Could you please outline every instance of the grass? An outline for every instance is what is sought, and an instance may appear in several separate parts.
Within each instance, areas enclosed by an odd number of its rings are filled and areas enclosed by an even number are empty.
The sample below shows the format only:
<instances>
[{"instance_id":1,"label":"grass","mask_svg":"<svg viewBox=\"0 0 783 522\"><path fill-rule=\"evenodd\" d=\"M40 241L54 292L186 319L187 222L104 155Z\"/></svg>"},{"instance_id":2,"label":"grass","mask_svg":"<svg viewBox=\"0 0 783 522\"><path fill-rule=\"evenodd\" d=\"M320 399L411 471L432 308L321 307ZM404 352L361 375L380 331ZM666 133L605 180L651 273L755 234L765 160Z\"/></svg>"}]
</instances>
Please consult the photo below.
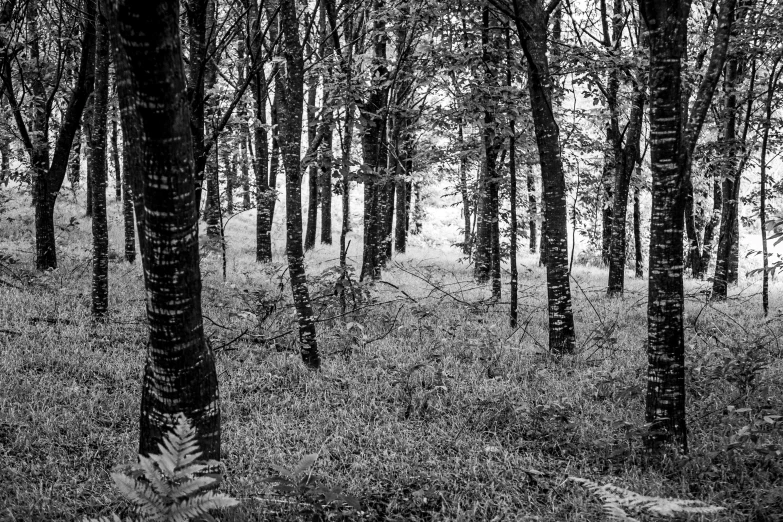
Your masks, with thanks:
<instances>
[{"instance_id":1,"label":"grass","mask_svg":"<svg viewBox=\"0 0 783 522\"><path fill-rule=\"evenodd\" d=\"M318 323L324 370L312 374L301 365L291 334L261 344L249 336L272 337L291 328L294 319L279 242L273 265L261 266L253 263L253 214L235 217L228 226L228 278L223 282L218 256L205 247L202 263L205 328L217 355L223 420L224 490L242 502L239 507L221 514L221 520L302 520L308 508L299 499L276 495L264 479L275 473L271 466L293 467L306 454L319 453L313 470L322 485L341 489L360 500L363 512L345 517L351 520L498 520L589 521L602 519L600 503L568 475L616 485L644 494L698 500L727 508L717 515L692 515L690 520L780 520L783 512L783 475L779 416L783 414L783 381L778 342L781 317L762 318L757 280L743 280L728 303L712 305L699 293L707 283L687 282L688 406L691 454L650 463L643 455L646 316L646 281L628 278L625 298L609 300L603 296L606 272L576 265L572 285L579 354L559 361L546 355L545 275L532 257L522 258L519 330L508 328L507 305L488 302L489 289L471 282L471 271L435 232L427 232L383 274L387 283L364 289L367 307L352 315ZM96 325L90 321L90 220L77 217L78 225L64 226L82 213L72 200L57 203L59 269L45 275L34 272L32 254L32 211L23 199L5 203L0 240L3 267L0 299L0 520L73 520L128 510L114 489L108 473L136 458L139 390L146 335L142 270L115 257L110 266L110 322ZM331 294L338 248L319 246L307 258L310 285L321 319L334 316L337 306ZM121 253L122 231L116 204L110 208L110 248ZM780 285L774 283L771 310L780 308ZM331 507L322 516L339 520L342 511ZM360 237L352 235L351 255L359 251ZM258 320L271 302L278 306L262 321Z\"/></svg>"}]
</instances>

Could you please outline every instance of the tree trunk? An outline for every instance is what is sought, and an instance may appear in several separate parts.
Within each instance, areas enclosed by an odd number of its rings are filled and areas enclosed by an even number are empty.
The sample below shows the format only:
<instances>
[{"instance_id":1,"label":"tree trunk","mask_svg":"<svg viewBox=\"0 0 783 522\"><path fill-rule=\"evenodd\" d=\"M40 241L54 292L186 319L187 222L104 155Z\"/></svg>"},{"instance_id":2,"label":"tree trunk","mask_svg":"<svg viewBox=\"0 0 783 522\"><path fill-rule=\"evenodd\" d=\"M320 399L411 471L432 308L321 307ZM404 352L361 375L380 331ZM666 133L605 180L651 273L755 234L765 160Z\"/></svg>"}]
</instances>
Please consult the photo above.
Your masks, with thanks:
<instances>
[{"instance_id":1,"label":"tree trunk","mask_svg":"<svg viewBox=\"0 0 783 522\"><path fill-rule=\"evenodd\" d=\"M67 176L73 192L75 192L79 185L80 180L81 154L81 129L80 125L77 129L73 139L72 150L69 163Z\"/></svg>"},{"instance_id":2,"label":"tree trunk","mask_svg":"<svg viewBox=\"0 0 783 522\"><path fill-rule=\"evenodd\" d=\"M111 3L117 53L115 58L126 145L132 152L134 172L142 189L136 196L138 205L136 214L144 268L150 336L142 389L139 452L144 455L158 452L158 446L177 423L177 416L182 413L191 420L196 431L198 444L204 459L220 459L220 413L214 355L204 336L201 308L201 282L198 241L198 208L195 192L193 142L180 43L179 1L162 0L154 10L138 2L121 0Z\"/></svg>"},{"instance_id":3,"label":"tree trunk","mask_svg":"<svg viewBox=\"0 0 783 522\"><path fill-rule=\"evenodd\" d=\"M528 195L529 237L529 250L533 255L537 250L537 206L535 180L531 169L529 169L526 179Z\"/></svg>"},{"instance_id":4,"label":"tree trunk","mask_svg":"<svg viewBox=\"0 0 783 522\"><path fill-rule=\"evenodd\" d=\"M111 142L112 146L112 161L115 174L116 196L115 198L117 202L122 202L122 194L123 178L121 168L118 141L118 126L117 117L113 115L116 113L113 110Z\"/></svg>"},{"instance_id":5,"label":"tree trunk","mask_svg":"<svg viewBox=\"0 0 783 522\"><path fill-rule=\"evenodd\" d=\"M702 260L702 277L706 272L710 263L712 253L715 228L719 226L721 218L722 200L722 181L716 176L713 182L713 209L710 219L705 226L703 243Z\"/></svg>"},{"instance_id":6,"label":"tree trunk","mask_svg":"<svg viewBox=\"0 0 783 522\"><path fill-rule=\"evenodd\" d=\"M647 78L645 73L639 71L634 89L631 112L626 130L626 143L618 145L615 160L616 169L615 176L612 228L612 242L610 248L609 271L607 296L618 296L623 294L624 288L626 257L626 219L630 182L640 154L640 142L642 130Z\"/></svg>"},{"instance_id":7,"label":"tree trunk","mask_svg":"<svg viewBox=\"0 0 783 522\"><path fill-rule=\"evenodd\" d=\"M123 167L122 171L123 175L123 210L124 232L124 253L126 261L130 263L134 263L136 258L134 224L134 215L133 194L131 186L130 172L131 172L130 166L132 163L130 156L132 152L125 139L123 141Z\"/></svg>"},{"instance_id":8,"label":"tree trunk","mask_svg":"<svg viewBox=\"0 0 783 522\"><path fill-rule=\"evenodd\" d=\"M84 138L84 152L86 168L86 203L85 216L90 217L93 215L93 196L94 192L92 187L93 183L93 172L92 168L93 164L91 159L93 138L93 127L94 97L91 95L88 99L84 112L83 118L82 129L81 133Z\"/></svg>"},{"instance_id":9,"label":"tree trunk","mask_svg":"<svg viewBox=\"0 0 783 522\"><path fill-rule=\"evenodd\" d=\"M93 179L93 214L92 225L93 247L93 261L91 310L93 318L103 318L108 312L108 228L106 211L107 195L106 143L108 106L109 46L109 39L107 23L103 13L97 17L96 31L97 35L95 61L95 80L92 151L91 155Z\"/></svg>"},{"instance_id":10,"label":"tree trunk","mask_svg":"<svg viewBox=\"0 0 783 522\"><path fill-rule=\"evenodd\" d=\"M640 197L640 190L638 184L634 189L633 225L635 254L635 276L640 279L643 278L643 256L642 249L641 226Z\"/></svg>"},{"instance_id":11,"label":"tree trunk","mask_svg":"<svg viewBox=\"0 0 783 522\"><path fill-rule=\"evenodd\" d=\"M618 103L619 81L619 67L609 67L607 75L606 100L609 117L606 127L606 140L604 148L604 162L602 176L603 196L604 196L602 216L603 231L602 242L602 260L604 265L611 266L613 253L612 246L614 242L613 220L616 213L621 211L614 208L615 201L622 201L622 198L618 198L615 191L618 186L618 173L625 171L621 166L619 172L617 162L621 153L621 136L619 126L619 110ZM612 39L616 42L622 38L623 19L622 12L622 1L614 0L613 11L611 18L612 35L610 35L609 13L607 9L606 0L600 0L600 11L602 24L603 44L608 54L613 54L613 48ZM621 217L624 225L625 216Z\"/></svg>"},{"instance_id":12,"label":"tree trunk","mask_svg":"<svg viewBox=\"0 0 783 522\"><path fill-rule=\"evenodd\" d=\"M332 155L333 139L333 113L328 109L323 119L324 133L323 141L321 145L320 156L321 207L321 244L332 245L332 169L333 159Z\"/></svg>"},{"instance_id":13,"label":"tree trunk","mask_svg":"<svg viewBox=\"0 0 783 522\"><path fill-rule=\"evenodd\" d=\"M545 233L542 237L546 243L546 255L549 325L549 349L556 354L569 354L574 352L575 337L569 280L566 197L566 188L560 152L559 131L552 108L552 96L553 80L550 74L547 53L547 19L545 7L541 2L515 4L515 25L528 62L528 82L533 120L541 167L544 202Z\"/></svg>"},{"instance_id":14,"label":"tree trunk","mask_svg":"<svg viewBox=\"0 0 783 522\"><path fill-rule=\"evenodd\" d=\"M765 318L768 314L769 308L769 286L767 228L766 206L767 202L767 152L771 122L773 111L773 102L776 85L781 73L777 69L781 59L779 56L773 64L768 81L766 98L760 159L760 206L759 211L762 240L762 307Z\"/></svg>"},{"instance_id":15,"label":"tree trunk","mask_svg":"<svg viewBox=\"0 0 783 522\"><path fill-rule=\"evenodd\" d=\"M284 80L284 99L279 116L280 126L281 152L286 175L286 251L294 303L299 323L299 332L303 362L311 369L318 369L320 365L313 314L306 282L302 244L302 225L300 167L300 155L301 143L304 64L301 45L299 39L296 6L295 0L281 0L280 5L281 31L283 35L286 64L286 72Z\"/></svg>"},{"instance_id":16,"label":"tree trunk","mask_svg":"<svg viewBox=\"0 0 783 522\"><path fill-rule=\"evenodd\" d=\"M207 41L207 16L209 5L209 0L188 0L184 2L188 26L187 31L189 39L189 61L187 90L190 103L190 126L193 138L193 145L197 209L200 209L202 188L207 160L205 145L205 94L206 66L208 46Z\"/></svg>"},{"instance_id":17,"label":"tree trunk","mask_svg":"<svg viewBox=\"0 0 783 522\"><path fill-rule=\"evenodd\" d=\"M651 434L644 439L648 449L655 450L665 443L673 443L681 452L687 452L685 413L685 384L683 314L683 242L684 194L682 190L685 174L682 162L685 154L684 149L681 96L682 92L681 71L687 36L687 25L690 3L677 0L639 0L640 11L647 25L650 50L650 131L652 183L652 205L648 302L648 370L646 404L646 420L651 426Z\"/></svg>"},{"instance_id":18,"label":"tree trunk","mask_svg":"<svg viewBox=\"0 0 783 522\"><path fill-rule=\"evenodd\" d=\"M736 87L739 63L736 56L732 56L727 63L724 79L726 125L724 136L726 147L725 156L722 167L722 209L712 295L712 300L723 300L727 298L729 264L732 247L735 241L734 223L737 213L737 202L735 198L736 188L741 177L737 164L737 137L736 126L737 100Z\"/></svg>"},{"instance_id":19,"label":"tree trunk","mask_svg":"<svg viewBox=\"0 0 783 522\"><path fill-rule=\"evenodd\" d=\"M315 162L311 162L308 166L308 203L307 222L304 245L305 251L310 250L315 247L318 210L318 167ZM316 137L318 122L315 108L317 89L317 78L312 78L312 83L308 89L306 110L308 119L307 124L308 150L312 149Z\"/></svg>"}]
</instances>

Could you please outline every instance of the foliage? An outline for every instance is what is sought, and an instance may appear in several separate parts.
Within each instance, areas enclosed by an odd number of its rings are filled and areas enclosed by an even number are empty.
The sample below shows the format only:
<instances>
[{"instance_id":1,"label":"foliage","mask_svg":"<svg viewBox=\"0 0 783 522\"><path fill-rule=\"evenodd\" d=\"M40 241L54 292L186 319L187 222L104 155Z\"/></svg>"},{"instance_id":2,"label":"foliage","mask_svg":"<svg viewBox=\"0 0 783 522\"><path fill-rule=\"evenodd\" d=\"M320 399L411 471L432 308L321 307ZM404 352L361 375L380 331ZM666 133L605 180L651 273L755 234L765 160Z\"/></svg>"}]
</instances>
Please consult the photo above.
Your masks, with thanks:
<instances>
[{"instance_id":1,"label":"foliage","mask_svg":"<svg viewBox=\"0 0 783 522\"><path fill-rule=\"evenodd\" d=\"M180 415L174 430L159 446L160 454L148 456L139 455L139 463L131 468L129 474L113 473L112 477L122 496L133 504L145 520L168 522L185 522L193 520L214 522L214 518L209 514L210 510L227 508L239 504L235 499L212 490L220 483L220 474L204 473L219 468L218 461L197 462L201 453L198 449L195 430L184 415ZM116 514L111 518L94 519L88 522L113 522L119 520Z\"/></svg>"},{"instance_id":2,"label":"foliage","mask_svg":"<svg viewBox=\"0 0 783 522\"><path fill-rule=\"evenodd\" d=\"M588 479L576 477L568 477L571 481L581 484L601 499L607 519L624 522L638 522L638 519L631 517L627 512L642 513L662 517L673 517L683 514L713 514L722 511L723 507L711 506L699 501L674 499L642 495L627 489L609 484L601 485Z\"/></svg>"}]
</instances>

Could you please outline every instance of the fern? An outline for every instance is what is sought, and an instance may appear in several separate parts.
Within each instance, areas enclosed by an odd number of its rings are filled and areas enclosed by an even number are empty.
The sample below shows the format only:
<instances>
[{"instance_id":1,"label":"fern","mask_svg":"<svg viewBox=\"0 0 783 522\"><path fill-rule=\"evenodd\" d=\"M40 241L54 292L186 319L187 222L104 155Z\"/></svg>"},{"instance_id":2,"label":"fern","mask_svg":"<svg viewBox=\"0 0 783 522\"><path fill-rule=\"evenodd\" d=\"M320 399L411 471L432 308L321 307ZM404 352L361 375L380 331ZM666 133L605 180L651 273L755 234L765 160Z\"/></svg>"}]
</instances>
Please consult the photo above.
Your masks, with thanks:
<instances>
[{"instance_id":1,"label":"fern","mask_svg":"<svg viewBox=\"0 0 783 522\"><path fill-rule=\"evenodd\" d=\"M664 517L673 517L679 514L714 514L725 508L712 506L699 501L692 500L670 499L659 497L645 496L627 489L608 484L602 486L587 479L575 477L569 477L570 480L581 484L602 500L604 512L608 520L624 522L638 522L638 520L629 515L628 511Z\"/></svg>"},{"instance_id":2,"label":"fern","mask_svg":"<svg viewBox=\"0 0 783 522\"><path fill-rule=\"evenodd\" d=\"M160 453L149 457L139 456L139 463L132 467L129 474L115 473L111 475L118 489L124 498L132 503L144 520L167 522L186 522L196 519L200 520L215 521L209 514L210 510L230 507L239 504L236 500L226 495L207 489L214 487L220 479L219 475L207 474L196 476L206 470L215 468L220 464L216 461L198 462L197 460L202 454L198 448L195 430L184 416L180 415L174 430L159 446ZM123 522L117 515L113 514L112 518L106 517L84 521L86 522ZM129 519L124 522L135 522Z\"/></svg>"}]
</instances>

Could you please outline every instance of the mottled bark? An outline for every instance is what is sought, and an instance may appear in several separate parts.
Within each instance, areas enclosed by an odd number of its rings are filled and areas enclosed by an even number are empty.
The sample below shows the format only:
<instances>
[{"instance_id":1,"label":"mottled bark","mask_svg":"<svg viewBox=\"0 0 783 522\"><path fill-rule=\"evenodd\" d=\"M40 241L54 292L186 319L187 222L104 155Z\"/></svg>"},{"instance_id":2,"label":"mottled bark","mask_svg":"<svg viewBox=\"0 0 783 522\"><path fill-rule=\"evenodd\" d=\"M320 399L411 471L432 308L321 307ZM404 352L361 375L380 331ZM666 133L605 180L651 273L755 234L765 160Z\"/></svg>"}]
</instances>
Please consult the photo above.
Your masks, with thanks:
<instances>
[{"instance_id":1,"label":"mottled bark","mask_svg":"<svg viewBox=\"0 0 783 522\"><path fill-rule=\"evenodd\" d=\"M306 281L302 243L302 225L300 167L300 155L301 141L304 70L304 63L301 44L299 40L296 6L295 0L280 0L281 31L283 36L286 69L283 88L284 94L279 114L281 151L286 177L286 252L294 302L299 324L299 335L303 362L312 369L318 369L320 364L313 313Z\"/></svg>"},{"instance_id":2,"label":"mottled bark","mask_svg":"<svg viewBox=\"0 0 783 522\"><path fill-rule=\"evenodd\" d=\"M386 110L388 97L388 86L386 81L388 74L386 63L386 46L385 21L381 16L374 20L375 40L373 47L374 60L377 64L373 73L371 89L367 101L360 106L360 110L364 131L362 135L362 144L364 163L367 169L362 174L364 182L364 240L362 265L360 280L368 278L377 279L381 278L381 227L382 223L380 202L383 183L385 162L382 153L385 146L386 126ZM383 0L375 0L375 10L379 9L383 4Z\"/></svg>"},{"instance_id":3,"label":"mottled bark","mask_svg":"<svg viewBox=\"0 0 783 522\"><path fill-rule=\"evenodd\" d=\"M645 440L648 449L656 450L666 443L674 444L680 451L687 452L685 409L685 384L683 314L683 245L684 195L683 186L685 174L682 161L685 156L682 114L682 61L686 43L690 2L675 0L639 0L640 11L648 29L650 53L650 139L652 182L652 204L648 301L648 368L646 402L646 420L652 428Z\"/></svg>"},{"instance_id":4,"label":"mottled bark","mask_svg":"<svg viewBox=\"0 0 783 522\"><path fill-rule=\"evenodd\" d=\"M81 126L78 126L73 139L72 147L67 174L68 179L72 190L75 191L78 187L80 182L81 174L80 170L81 166Z\"/></svg>"},{"instance_id":5,"label":"mottled bark","mask_svg":"<svg viewBox=\"0 0 783 522\"><path fill-rule=\"evenodd\" d=\"M217 166L214 162L207 162L205 166L206 192L206 196L204 218L207 225L206 235L212 239L217 239L221 236L220 217L221 208L220 197L220 193L219 174ZM219 155L220 150L217 144L215 154Z\"/></svg>"},{"instance_id":6,"label":"mottled bark","mask_svg":"<svg viewBox=\"0 0 783 522\"><path fill-rule=\"evenodd\" d=\"M609 120L606 125L606 134L604 148L604 161L601 181L603 189L602 220L602 260L604 265L611 266L612 246L614 242L613 221L615 213L614 204L618 199L615 194L618 178L618 158L622 154L620 140L618 94L620 85L619 78L619 67L608 67L606 89L606 102L609 115ZM623 21L621 0L613 0L613 12L611 18L608 12L606 0L600 0L599 5L602 25L603 45L606 51L612 56L614 49L613 41L618 42L622 37ZM610 36L609 21L610 17L612 30ZM620 167L620 172L626 170ZM626 219L622 216L623 224Z\"/></svg>"},{"instance_id":7,"label":"mottled bark","mask_svg":"<svg viewBox=\"0 0 783 522\"><path fill-rule=\"evenodd\" d=\"M91 158L93 179L93 208L92 231L93 246L92 259L92 281L91 310L93 318L103 318L108 310L108 227L106 210L107 188L106 148L108 104L109 56L109 39L107 23L103 12L97 18L96 30L97 36L95 58L95 83L93 121L93 137Z\"/></svg>"},{"instance_id":8,"label":"mottled bark","mask_svg":"<svg viewBox=\"0 0 783 522\"><path fill-rule=\"evenodd\" d=\"M220 459L220 413L214 356L204 336L201 308L201 282L198 241L198 208L195 192L193 142L179 34L179 1L162 0L153 11L146 5L128 0L111 2L113 31L117 36L116 64L126 146L132 151L134 165L145 165L135 173L141 191L136 194L138 224L145 279L147 311L150 333L142 389L139 452L145 455L158 452L158 446L177 422L176 415L183 414L191 420L196 430L199 447L205 459Z\"/></svg>"},{"instance_id":9,"label":"mottled bark","mask_svg":"<svg viewBox=\"0 0 783 522\"><path fill-rule=\"evenodd\" d=\"M93 138L93 115L94 97L90 95L85 106L81 131L84 141L84 152L86 168L85 176L86 180L86 199L85 216L89 217L93 215L93 191L92 187L93 181L93 172L92 168L93 164L91 159Z\"/></svg>"},{"instance_id":10,"label":"mottled bark","mask_svg":"<svg viewBox=\"0 0 783 522\"><path fill-rule=\"evenodd\" d=\"M555 354L568 354L574 351L575 336L569 279L567 225L566 188L560 152L559 131L552 108L553 79L550 73L547 52L547 16L545 7L541 1L526 3L514 0L515 25L528 63L528 85L534 126L539 154L542 176L545 228L542 239L546 244L547 285L549 318L549 348Z\"/></svg>"},{"instance_id":11,"label":"mottled bark","mask_svg":"<svg viewBox=\"0 0 783 522\"><path fill-rule=\"evenodd\" d=\"M532 171L532 168L528 172L526 180L528 196L528 211L529 221L528 225L529 231L529 249L530 253L536 253L537 249L537 203L535 181Z\"/></svg>"}]
</instances>

